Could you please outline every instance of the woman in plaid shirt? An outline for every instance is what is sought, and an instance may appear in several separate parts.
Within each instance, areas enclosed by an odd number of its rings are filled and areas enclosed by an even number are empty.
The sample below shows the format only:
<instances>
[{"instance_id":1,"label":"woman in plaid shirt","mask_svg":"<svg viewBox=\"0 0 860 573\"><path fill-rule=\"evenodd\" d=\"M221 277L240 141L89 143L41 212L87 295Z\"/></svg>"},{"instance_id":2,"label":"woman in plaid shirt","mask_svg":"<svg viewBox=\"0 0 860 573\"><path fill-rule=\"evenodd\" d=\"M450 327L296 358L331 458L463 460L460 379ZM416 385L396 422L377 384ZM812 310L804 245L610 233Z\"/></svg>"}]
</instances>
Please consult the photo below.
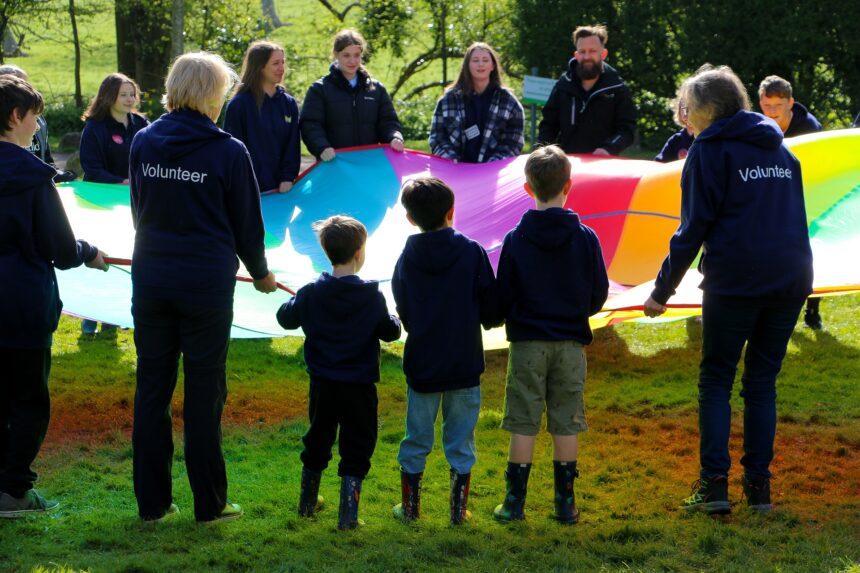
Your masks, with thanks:
<instances>
[{"instance_id":1,"label":"woman in plaid shirt","mask_svg":"<svg viewBox=\"0 0 860 573\"><path fill-rule=\"evenodd\" d=\"M522 106L516 97L509 89L502 85L497 54L488 44L478 42L471 45L465 54L458 79L438 101L433 117L429 142L434 155L458 162L482 163L519 155L524 143L523 131L524 115Z\"/></svg>"}]
</instances>

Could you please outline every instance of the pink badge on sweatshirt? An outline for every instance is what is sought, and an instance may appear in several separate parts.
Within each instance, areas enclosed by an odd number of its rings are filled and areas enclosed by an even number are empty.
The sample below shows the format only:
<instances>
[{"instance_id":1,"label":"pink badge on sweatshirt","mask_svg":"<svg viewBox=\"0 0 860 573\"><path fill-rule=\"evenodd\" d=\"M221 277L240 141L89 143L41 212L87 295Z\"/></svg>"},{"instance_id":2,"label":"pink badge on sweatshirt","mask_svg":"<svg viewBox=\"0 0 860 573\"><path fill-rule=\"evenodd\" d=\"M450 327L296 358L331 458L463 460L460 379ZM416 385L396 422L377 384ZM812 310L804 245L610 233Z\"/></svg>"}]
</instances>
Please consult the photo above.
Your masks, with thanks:
<instances>
[{"instance_id":1,"label":"pink badge on sweatshirt","mask_svg":"<svg viewBox=\"0 0 860 573\"><path fill-rule=\"evenodd\" d=\"M112 139L116 144L121 145L123 144L124 140L122 136L118 134L114 134L113 136L112 134Z\"/></svg>"}]
</instances>

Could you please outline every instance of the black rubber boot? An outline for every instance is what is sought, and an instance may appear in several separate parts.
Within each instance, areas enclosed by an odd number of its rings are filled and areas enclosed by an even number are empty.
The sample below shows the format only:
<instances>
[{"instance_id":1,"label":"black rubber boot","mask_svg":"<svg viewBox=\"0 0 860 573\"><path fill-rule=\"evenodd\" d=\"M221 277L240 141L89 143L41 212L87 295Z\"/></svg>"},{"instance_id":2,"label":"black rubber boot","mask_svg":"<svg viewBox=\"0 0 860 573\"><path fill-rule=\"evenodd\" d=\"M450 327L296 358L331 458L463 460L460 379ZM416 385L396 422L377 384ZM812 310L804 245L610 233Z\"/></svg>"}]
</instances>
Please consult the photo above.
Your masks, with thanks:
<instances>
[{"instance_id":1,"label":"black rubber boot","mask_svg":"<svg viewBox=\"0 0 860 573\"><path fill-rule=\"evenodd\" d=\"M401 486L402 502L394 507L393 510L395 517L404 521L412 521L419 518L420 512L420 497L421 483L423 476L423 472L415 473L407 473L401 469Z\"/></svg>"},{"instance_id":2,"label":"black rubber boot","mask_svg":"<svg viewBox=\"0 0 860 573\"><path fill-rule=\"evenodd\" d=\"M471 474L458 474L454 469L450 469L450 520L452 525L459 525L471 518L471 513L467 508Z\"/></svg>"},{"instance_id":3,"label":"black rubber boot","mask_svg":"<svg viewBox=\"0 0 860 573\"><path fill-rule=\"evenodd\" d=\"M349 530L354 529L361 524L358 518L358 512L362 479L352 476L342 476L338 525L338 530Z\"/></svg>"},{"instance_id":4,"label":"black rubber boot","mask_svg":"<svg viewBox=\"0 0 860 573\"><path fill-rule=\"evenodd\" d=\"M562 524L574 524L578 522L579 518L579 512L575 504L574 481L579 475L576 465L576 461L566 462L558 461L554 461L554 481L555 485L554 489L555 513L554 518Z\"/></svg>"},{"instance_id":5,"label":"black rubber boot","mask_svg":"<svg viewBox=\"0 0 860 573\"><path fill-rule=\"evenodd\" d=\"M505 522L525 519L524 506L527 490L528 479L532 463L524 464L517 464L509 462L505 475L507 492L504 502L496 507L494 511L494 516L497 520Z\"/></svg>"},{"instance_id":6,"label":"black rubber boot","mask_svg":"<svg viewBox=\"0 0 860 573\"><path fill-rule=\"evenodd\" d=\"M316 472L303 466L301 481L301 489L298 510L299 515L303 517L311 517L322 508L324 501L322 497L318 495L321 478L321 472Z\"/></svg>"}]
</instances>

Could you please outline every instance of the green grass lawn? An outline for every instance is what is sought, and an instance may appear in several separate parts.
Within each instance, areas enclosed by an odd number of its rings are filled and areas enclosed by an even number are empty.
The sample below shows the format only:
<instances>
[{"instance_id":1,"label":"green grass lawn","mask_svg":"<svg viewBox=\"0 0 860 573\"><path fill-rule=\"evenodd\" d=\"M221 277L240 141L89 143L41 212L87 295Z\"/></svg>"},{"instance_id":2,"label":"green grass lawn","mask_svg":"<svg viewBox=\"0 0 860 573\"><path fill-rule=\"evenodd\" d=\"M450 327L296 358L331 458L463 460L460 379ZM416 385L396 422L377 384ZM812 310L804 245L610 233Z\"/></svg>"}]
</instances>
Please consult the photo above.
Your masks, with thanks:
<instances>
[{"instance_id":1,"label":"green grass lawn","mask_svg":"<svg viewBox=\"0 0 860 573\"><path fill-rule=\"evenodd\" d=\"M726 519L682 515L675 509L697 474L696 375L701 333L697 323L683 321L660 325L626 324L599 330L590 349L586 399L590 430L581 437L580 478L575 484L583 522L573 527L559 526L548 517L552 509L552 460L548 435L540 435L527 502L527 522L507 526L494 523L490 511L502 498L508 434L500 429L506 352L488 352L471 499L472 522L457 529L447 524L447 464L438 448L430 457L425 475L422 520L406 526L391 518L391 507L400 500L396 451L404 430L405 386L400 364L402 345L387 345L382 362L379 441L362 497L361 514L367 525L356 532L335 531L338 483L334 464L324 475L321 493L330 503L318 517L305 521L295 515L300 477L300 439L306 427L306 377L299 338L232 342L228 370L230 393L224 419L224 439L232 499L246 508L242 520L214 527L196 525L182 457L181 425L177 424L174 493L182 512L175 520L154 527L138 522L131 481L131 429L135 360L131 331L121 331L116 338L80 340L77 320L64 317L55 340L52 379L53 419L43 451L36 463L41 491L62 501L59 512L0 524L0 570L5 571L479 571L831 571L858 573L860 521L860 295L826 299L822 305L826 329L817 333L797 325L779 383L779 425L773 489L777 510L763 518L744 509L736 471L729 486L735 512ZM740 425L732 434L733 462L739 468ZM181 414L181 382L173 408Z\"/></svg>"}]
</instances>

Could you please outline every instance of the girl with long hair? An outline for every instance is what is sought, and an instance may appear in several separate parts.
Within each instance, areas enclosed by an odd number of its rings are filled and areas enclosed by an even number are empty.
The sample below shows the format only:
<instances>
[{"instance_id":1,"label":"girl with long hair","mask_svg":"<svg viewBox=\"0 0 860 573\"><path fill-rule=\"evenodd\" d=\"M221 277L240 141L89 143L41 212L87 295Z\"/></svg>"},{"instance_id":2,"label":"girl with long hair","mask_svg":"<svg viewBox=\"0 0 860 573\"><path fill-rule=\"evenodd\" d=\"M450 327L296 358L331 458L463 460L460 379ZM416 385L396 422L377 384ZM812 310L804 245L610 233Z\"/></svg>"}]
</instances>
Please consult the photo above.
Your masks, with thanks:
<instances>
[{"instance_id":1,"label":"girl with long hair","mask_svg":"<svg viewBox=\"0 0 860 573\"><path fill-rule=\"evenodd\" d=\"M252 43L246 51L241 72L241 81L225 112L224 130L245 143L251 157L260 190L286 192L291 189L300 167L299 108L294 98L286 92L282 84L285 70L285 53L282 47L272 42L263 40Z\"/></svg>"},{"instance_id":2,"label":"girl with long hair","mask_svg":"<svg viewBox=\"0 0 860 573\"><path fill-rule=\"evenodd\" d=\"M524 114L522 106L514 94L503 85L499 68L499 57L492 47L482 42L475 42L467 49L458 78L437 103L432 122L429 140L432 154L459 162L482 163L519 155L524 143L523 129L524 123Z\"/></svg>"},{"instance_id":3,"label":"girl with long hair","mask_svg":"<svg viewBox=\"0 0 860 573\"><path fill-rule=\"evenodd\" d=\"M396 151L403 151L403 140L400 123L388 92L380 82L372 78L362 63L362 57L367 48L366 40L357 31L347 29L338 33L333 40L332 60L328 75L316 81L309 89L303 103L301 129L303 141L310 152L323 161L329 161L335 158L335 149L382 143L388 144Z\"/></svg>"}]
</instances>

